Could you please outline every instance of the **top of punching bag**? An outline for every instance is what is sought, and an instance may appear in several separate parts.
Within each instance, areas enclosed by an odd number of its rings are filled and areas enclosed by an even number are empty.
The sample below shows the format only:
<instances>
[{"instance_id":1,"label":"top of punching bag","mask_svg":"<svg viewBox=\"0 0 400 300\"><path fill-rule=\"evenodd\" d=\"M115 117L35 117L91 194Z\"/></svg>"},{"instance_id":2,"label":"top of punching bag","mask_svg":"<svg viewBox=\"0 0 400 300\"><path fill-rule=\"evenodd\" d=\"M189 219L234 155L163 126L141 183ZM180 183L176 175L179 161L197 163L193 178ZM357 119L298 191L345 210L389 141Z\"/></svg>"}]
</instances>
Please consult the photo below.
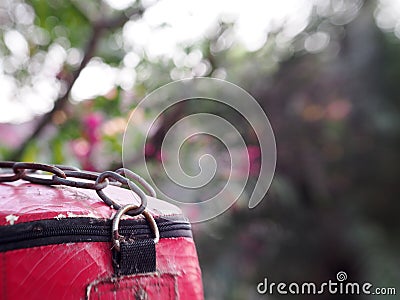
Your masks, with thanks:
<instances>
[{"instance_id":1,"label":"top of punching bag","mask_svg":"<svg viewBox=\"0 0 400 300\"><path fill-rule=\"evenodd\" d=\"M116 212L116 210L105 203L98 195L95 190L66 186L62 184L48 185L33 183L23 179L20 179L15 181L9 180L0 183L0 225L12 225L32 221L48 219L74 218L81 217L103 219L109 219L113 217ZM122 206L129 204L134 204L139 206L141 202L140 197L132 190L109 184L102 190L106 195L116 203ZM182 215L180 209L174 205L150 196L146 196L147 200L146 210L155 217L162 216ZM43 178L51 181L52 175L34 175L35 178ZM135 218L140 216L131 217L125 215L124 218ZM0 181L2 177L6 176L0 173ZM82 182L85 180L75 180Z\"/></svg>"}]
</instances>

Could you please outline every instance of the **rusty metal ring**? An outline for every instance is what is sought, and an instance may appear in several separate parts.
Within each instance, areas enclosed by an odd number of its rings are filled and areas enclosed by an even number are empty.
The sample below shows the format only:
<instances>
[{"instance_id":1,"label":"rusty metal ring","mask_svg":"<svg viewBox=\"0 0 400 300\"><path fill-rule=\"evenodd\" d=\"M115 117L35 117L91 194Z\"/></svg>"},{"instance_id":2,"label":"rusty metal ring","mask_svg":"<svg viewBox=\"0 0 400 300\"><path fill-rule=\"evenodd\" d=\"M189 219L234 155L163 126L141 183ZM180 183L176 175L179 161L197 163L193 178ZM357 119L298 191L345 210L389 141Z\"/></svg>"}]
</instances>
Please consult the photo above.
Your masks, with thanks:
<instances>
[{"instance_id":1,"label":"rusty metal ring","mask_svg":"<svg viewBox=\"0 0 400 300\"><path fill-rule=\"evenodd\" d=\"M134 183L121 175L111 171L105 171L98 176L96 180L95 184L101 184L104 180L109 178L119 182L124 186L129 188L139 196L141 200L141 204L135 209L129 209L129 215L133 216L141 214L145 209L147 205L147 197L141 189ZM95 191L98 195L106 204L115 209L120 209L121 205L111 199L105 194L103 190L99 189Z\"/></svg>"},{"instance_id":2,"label":"rusty metal ring","mask_svg":"<svg viewBox=\"0 0 400 300\"><path fill-rule=\"evenodd\" d=\"M66 171L73 171L82 172L79 168L72 166L68 166L59 164L55 164L52 166L54 166L65 172Z\"/></svg>"},{"instance_id":3,"label":"rusty metal ring","mask_svg":"<svg viewBox=\"0 0 400 300\"><path fill-rule=\"evenodd\" d=\"M22 169L18 169L18 170L13 169L15 162L9 161L3 161L1 162L0 163L0 168L4 168L13 170L14 175L10 175L0 176L0 182L10 182L15 181L20 179L25 175L26 171L27 170Z\"/></svg>"},{"instance_id":4,"label":"rusty metal ring","mask_svg":"<svg viewBox=\"0 0 400 300\"><path fill-rule=\"evenodd\" d=\"M59 184L68 186L73 187L87 189L92 189L96 190L106 188L110 182L108 179L107 179L100 183L91 182L77 181L67 179L56 176L58 175L53 175L53 178L54 184ZM72 170L65 170L64 172L67 178L69 177L88 180L96 181L99 175L99 173L92 172L86 171L77 171L70 169Z\"/></svg>"},{"instance_id":5,"label":"rusty metal ring","mask_svg":"<svg viewBox=\"0 0 400 300\"><path fill-rule=\"evenodd\" d=\"M11 161L0 161L0 168L12 169L14 165L17 162Z\"/></svg>"},{"instance_id":6,"label":"rusty metal ring","mask_svg":"<svg viewBox=\"0 0 400 300\"><path fill-rule=\"evenodd\" d=\"M128 204L120 208L115 215L113 220L112 227L112 239L113 245L115 250L120 251L120 241L124 239L124 236L120 235L118 231L119 229L119 225L122 215L132 210L134 210L138 208L138 206L132 204ZM145 210L145 211L141 212L146 219L150 226L150 227L154 234L154 236L153 240L156 245L159 242L160 236L159 230L154 218L149 212Z\"/></svg>"},{"instance_id":7,"label":"rusty metal ring","mask_svg":"<svg viewBox=\"0 0 400 300\"><path fill-rule=\"evenodd\" d=\"M149 196L156 198L156 193L153 187L144 179L139 175L128 169L124 168L120 168L115 171L117 173L124 176L136 181L145 189Z\"/></svg>"},{"instance_id":8,"label":"rusty metal ring","mask_svg":"<svg viewBox=\"0 0 400 300\"><path fill-rule=\"evenodd\" d=\"M36 170L48 172L56 175L59 177L66 178L65 174L62 170L55 166L36 163L19 162L15 163L12 168L16 174L18 170ZM47 185L51 185L55 184L53 180L54 179L38 178L40 177L31 176L24 174L21 177L21 179L28 181L32 183Z\"/></svg>"}]
</instances>

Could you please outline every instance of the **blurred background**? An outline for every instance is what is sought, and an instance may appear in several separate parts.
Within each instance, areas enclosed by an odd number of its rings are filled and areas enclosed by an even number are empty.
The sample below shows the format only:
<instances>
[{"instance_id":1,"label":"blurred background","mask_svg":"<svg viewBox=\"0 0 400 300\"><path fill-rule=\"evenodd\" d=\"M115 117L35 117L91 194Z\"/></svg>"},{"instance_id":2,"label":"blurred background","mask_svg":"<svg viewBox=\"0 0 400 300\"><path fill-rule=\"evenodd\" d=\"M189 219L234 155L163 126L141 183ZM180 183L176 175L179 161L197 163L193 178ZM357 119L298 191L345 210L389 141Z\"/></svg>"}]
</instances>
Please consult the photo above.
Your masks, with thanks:
<instances>
[{"instance_id":1,"label":"blurred background","mask_svg":"<svg viewBox=\"0 0 400 300\"><path fill-rule=\"evenodd\" d=\"M212 221L193 225L202 270L206 299L311 299L311 296L261 296L255 288L266 277L273 282L324 282L335 279L337 271L345 271L352 282L369 282L378 287L395 287L400 294L400 229L399 222L400 163L400 2L396 0L315 0L247 1L107 0L49 0L2 0L0 4L0 159L44 162L75 165L86 169L99 171L121 167L122 137L130 114L140 100L155 89L174 80L202 76L225 79L246 89L260 104L268 116L275 133L277 145L277 170L271 187L265 199L255 209L249 210L244 201ZM161 144L166 131L180 118L196 110L209 111L207 100L200 106L189 102L167 112L148 140L146 159L155 169L159 166ZM257 141L244 124L241 131L247 143L250 161L250 184L257 178L260 155ZM317 299L395 299L399 296L325 295ZM234 120L237 116L218 107L216 112ZM144 114L139 122L147 122ZM213 142L202 140L202 145Z\"/></svg>"}]
</instances>

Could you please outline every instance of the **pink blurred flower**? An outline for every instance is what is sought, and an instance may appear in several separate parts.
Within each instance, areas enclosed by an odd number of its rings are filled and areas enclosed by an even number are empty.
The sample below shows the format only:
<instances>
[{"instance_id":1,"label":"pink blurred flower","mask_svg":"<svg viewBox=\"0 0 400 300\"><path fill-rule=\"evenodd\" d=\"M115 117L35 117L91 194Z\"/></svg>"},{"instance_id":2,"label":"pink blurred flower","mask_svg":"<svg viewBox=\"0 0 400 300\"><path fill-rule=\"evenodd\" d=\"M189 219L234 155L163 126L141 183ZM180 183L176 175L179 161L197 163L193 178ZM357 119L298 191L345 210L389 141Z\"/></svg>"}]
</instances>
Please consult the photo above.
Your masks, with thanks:
<instances>
[{"instance_id":1,"label":"pink blurred flower","mask_svg":"<svg viewBox=\"0 0 400 300\"><path fill-rule=\"evenodd\" d=\"M259 146L252 145L248 145L247 148L248 155L249 159L249 175L252 176L258 176L259 174L260 169L261 165L261 151Z\"/></svg>"},{"instance_id":2,"label":"pink blurred flower","mask_svg":"<svg viewBox=\"0 0 400 300\"><path fill-rule=\"evenodd\" d=\"M144 153L145 151L145 156L146 160L154 159L160 162L162 162L165 157L165 153L162 153L161 150L157 149L155 145L151 143L147 143L145 146Z\"/></svg>"},{"instance_id":3,"label":"pink blurred flower","mask_svg":"<svg viewBox=\"0 0 400 300\"><path fill-rule=\"evenodd\" d=\"M99 145L101 141L101 126L104 119L102 114L94 112L87 115L83 117L82 123L83 127L82 131L82 137L78 139L71 141L70 145L72 152L80 162L83 168L90 171L94 171L97 169L93 163L93 155Z\"/></svg>"},{"instance_id":4,"label":"pink blurred flower","mask_svg":"<svg viewBox=\"0 0 400 300\"><path fill-rule=\"evenodd\" d=\"M154 157L156 151L155 146L151 143L147 143L145 146L144 153L145 151L145 156L146 158L150 158Z\"/></svg>"},{"instance_id":5,"label":"pink blurred flower","mask_svg":"<svg viewBox=\"0 0 400 300\"><path fill-rule=\"evenodd\" d=\"M79 138L79 139L72 140L69 145L72 151L72 152L79 161L83 169L91 171L94 171L95 169L94 165L92 164L91 157L92 148L89 142L83 138Z\"/></svg>"},{"instance_id":6,"label":"pink blurred flower","mask_svg":"<svg viewBox=\"0 0 400 300\"><path fill-rule=\"evenodd\" d=\"M99 113L94 112L96 113L91 113L86 116L83 118L84 132L90 144L95 144L101 141L101 133L100 129L104 119L102 115Z\"/></svg>"}]
</instances>

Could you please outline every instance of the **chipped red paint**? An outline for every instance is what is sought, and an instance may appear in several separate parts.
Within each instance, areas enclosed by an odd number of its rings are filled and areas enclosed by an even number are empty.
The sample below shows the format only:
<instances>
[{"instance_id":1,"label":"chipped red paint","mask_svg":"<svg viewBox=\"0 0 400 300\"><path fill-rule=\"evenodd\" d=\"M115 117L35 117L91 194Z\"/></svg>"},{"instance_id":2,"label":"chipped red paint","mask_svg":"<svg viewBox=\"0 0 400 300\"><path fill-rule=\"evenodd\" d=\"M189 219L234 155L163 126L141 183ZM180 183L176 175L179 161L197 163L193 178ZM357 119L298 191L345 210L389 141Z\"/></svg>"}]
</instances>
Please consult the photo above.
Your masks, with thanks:
<instances>
[{"instance_id":1,"label":"chipped red paint","mask_svg":"<svg viewBox=\"0 0 400 300\"><path fill-rule=\"evenodd\" d=\"M109 218L116 212L103 203L94 190L79 189L63 186L59 186L55 187L32 184L21 180L16 182L0 184L0 225L11 225L6 216L16 216L15 224L31 221L44 219L74 217L82 216L84 217ZM159 215L178 215L182 213L177 207L166 202L148 196L148 201L147 210L152 213L155 217ZM112 196L112 199L122 204L140 204L139 198L132 191L112 186L109 186L104 190L106 194Z\"/></svg>"},{"instance_id":2,"label":"chipped red paint","mask_svg":"<svg viewBox=\"0 0 400 300\"><path fill-rule=\"evenodd\" d=\"M181 237L182 238L162 238L156 246L157 264L157 272L148 274L126 276L115 279L111 260L111 243L104 242L76 243L43 246L2 252L0 260L0 299L85 299L87 295L89 299L134 299L134 296L145 299L203 299L203 293L200 269L193 239ZM79 216L87 216L99 218L110 218L114 212L98 198L94 191L77 189L66 187L58 188L30 184L21 181L11 184L0 184L0 225L12 226L10 220L15 224L36 220L54 218L75 218ZM181 214L177 207L159 200L151 198L148 202L148 210L155 216ZM111 187L105 191L111 196L122 203L138 202L131 192Z\"/></svg>"}]
</instances>

